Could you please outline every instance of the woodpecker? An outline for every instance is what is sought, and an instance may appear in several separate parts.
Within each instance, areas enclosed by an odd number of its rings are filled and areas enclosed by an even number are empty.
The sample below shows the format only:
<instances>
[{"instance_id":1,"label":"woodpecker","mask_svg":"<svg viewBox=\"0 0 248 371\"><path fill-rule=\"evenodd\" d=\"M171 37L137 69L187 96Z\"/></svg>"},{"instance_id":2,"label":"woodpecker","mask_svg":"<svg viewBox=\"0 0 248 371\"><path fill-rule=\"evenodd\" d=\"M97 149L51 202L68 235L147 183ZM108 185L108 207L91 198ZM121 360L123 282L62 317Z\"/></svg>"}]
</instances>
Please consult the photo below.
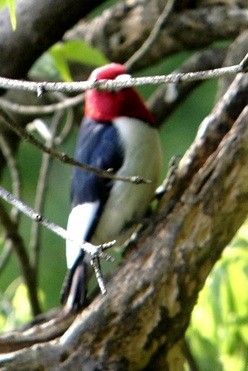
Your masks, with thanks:
<instances>
[{"instance_id":1,"label":"woodpecker","mask_svg":"<svg viewBox=\"0 0 248 371\"><path fill-rule=\"evenodd\" d=\"M89 261L85 253L78 245L84 241L97 245L115 240L118 247L131 236L140 218L144 216L152 199L159 180L161 164L161 152L159 136L151 113L136 90L132 88L120 88L109 91L92 89L85 92L85 114L80 127L74 158L78 161L105 170L110 170L118 175L125 176L140 176L150 182L139 185L118 180L102 178L94 174L77 168L73 169L71 188L71 196L72 208L68 219L67 230L73 238L73 242L67 240L66 251L68 274L63 285L61 303L71 311L77 311L84 307L87 293L87 272ZM115 79L124 80L130 77L122 64L111 63L105 66L95 69L89 77L89 81L97 81L103 79Z\"/></svg>"}]
</instances>

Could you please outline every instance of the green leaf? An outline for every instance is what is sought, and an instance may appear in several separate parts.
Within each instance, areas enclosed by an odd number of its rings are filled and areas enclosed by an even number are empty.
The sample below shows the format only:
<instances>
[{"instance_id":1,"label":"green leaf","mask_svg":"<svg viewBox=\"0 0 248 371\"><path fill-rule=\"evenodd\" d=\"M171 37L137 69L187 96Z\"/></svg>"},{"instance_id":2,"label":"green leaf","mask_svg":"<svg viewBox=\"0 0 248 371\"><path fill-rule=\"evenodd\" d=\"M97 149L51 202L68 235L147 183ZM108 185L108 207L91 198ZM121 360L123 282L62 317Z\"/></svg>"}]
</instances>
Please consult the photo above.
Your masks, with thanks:
<instances>
[{"instance_id":1,"label":"green leaf","mask_svg":"<svg viewBox=\"0 0 248 371\"><path fill-rule=\"evenodd\" d=\"M0 9L1 9L6 6L7 6L7 1L9 0L0 0Z\"/></svg>"},{"instance_id":2,"label":"green leaf","mask_svg":"<svg viewBox=\"0 0 248 371\"><path fill-rule=\"evenodd\" d=\"M205 371L209 370L207 361L216 363L218 359L221 364L221 369L225 371L237 370L238 371L243 371L247 370L248 358L248 253L248 224L246 223L240 229L234 241L225 250L222 257L217 263L208 278L202 291L200 292L198 302L192 313L191 324L187 332L187 337L191 344L193 353L200 365L200 369ZM217 351L215 355L211 346ZM211 369L216 369L216 365Z\"/></svg>"},{"instance_id":3,"label":"green leaf","mask_svg":"<svg viewBox=\"0 0 248 371\"><path fill-rule=\"evenodd\" d=\"M16 0L9 0L7 1L9 10L11 23L13 31L14 29L15 31L17 26L16 9Z\"/></svg>"},{"instance_id":4,"label":"green leaf","mask_svg":"<svg viewBox=\"0 0 248 371\"><path fill-rule=\"evenodd\" d=\"M70 70L69 61L73 61L79 63L85 63L94 66L100 66L108 63L108 61L101 52L89 46L80 40L76 40L63 43L58 43L51 47L48 52L44 53L36 62L33 66L31 71L31 75L34 79L38 76L39 80L42 76L45 80L49 75L49 79L55 80L62 79L66 81L72 81Z\"/></svg>"},{"instance_id":5,"label":"green leaf","mask_svg":"<svg viewBox=\"0 0 248 371\"><path fill-rule=\"evenodd\" d=\"M81 40L73 40L60 45L61 49L62 48L66 58L73 61L81 63L87 63L96 66L100 66L109 62L105 56L98 50L90 46Z\"/></svg>"},{"instance_id":6,"label":"green leaf","mask_svg":"<svg viewBox=\"0 0 248 371\"><path fill-rule=\"evenodd\" d=\"M18 326L28 322L32 317L31 309L29 299L28 291L26 285L22 281L22 280L19 276L11 283L3 295L0 295L0 331L8 331L12 330ZM44 306L45 297L43 292L41 289L38 292L38 296L40 301Z\"/></svg>"},{"instance_id":7,"label":"green leaf","mask_svg":"<svg viewBox=\"0 0 248 371\"><path fill-rule=\"evenodd\" d=\"M199 370L204 371L223 371L221 363L219 357L218 347L214 344L199 331L191 326L187 332L187 340L189 344L190 348L194 350L194 354L197 354L196 362L199 367Z\"/></svg>"},{"instance_id":8,"label":"green leaf","mask_svg":"<svg viewBox=\"0 0 248 371\"><path fill-rule=\"evenodd\" d=\"M71 77L69 65L64 52L59 46L55 45L50 52L50 54L53 59L54 64L58 70L63 80L68 81L72 81L72 77Z\"/></svg>"},{"instance_id":9,"label":"green leaf","mask_svg":"<svg viewBox=\"0 0 248 371\"><path fill-rule=\"evenodd\" d=\"M91 47L82 41L80 40L75 40L62 43L58 43L53 46L49 51L50 56L53 58L53 61L61 76L65 81L72 81L69 65L68 61L74 61L74 62L90 64L94 66L100 66L104 64L108 63L108 61L102 53L96 49Z\"/></svg>"},{"instance_id":10,"label":"green leaf","mask_svg":"<svg viewBox=\"0 0 248 371\"><path fill-rule=\"evenodd\" d=\"M16 30L17 25L16 12L16 0L0 0L0 9L6 6L6 8L7 6L9 11L11 24L13 30Z\"/></svg>"},{"instance_id":11,"label":"green leaf","mask_svg":"<svg viewBox=\"0 0 248 371\"><path fill-rule=\"evenodd\" d=\"M55 65L54 60L50 53L43 53L37 60L33 65L29 73L30 78L34 80L48 80L57 81L61 77L58 71L58 69Z\"/></svg>"},{"instance_id":12,"label":"green leaf","mask_svg":"<svg viewBox=\"0 0 248 371\"><path fill-rule=\"evenodd\" d=\"M12 301L13 308L15 315L15 319L16 323L20 324L29 320L30 320L31 316L31 311L29 302L28 298L28 294L26 285L22 283L20 283L15 292L15 294Z\"/></svg>"}]
</instances>

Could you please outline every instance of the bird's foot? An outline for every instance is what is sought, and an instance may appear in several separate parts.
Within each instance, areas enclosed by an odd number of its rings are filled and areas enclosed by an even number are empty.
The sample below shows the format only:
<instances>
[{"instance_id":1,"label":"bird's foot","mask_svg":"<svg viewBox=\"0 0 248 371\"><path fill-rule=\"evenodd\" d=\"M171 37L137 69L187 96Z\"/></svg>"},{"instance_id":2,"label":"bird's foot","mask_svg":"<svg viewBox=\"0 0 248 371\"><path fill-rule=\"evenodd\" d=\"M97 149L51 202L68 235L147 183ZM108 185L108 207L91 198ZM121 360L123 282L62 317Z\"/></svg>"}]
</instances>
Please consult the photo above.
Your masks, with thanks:
<instances>
[{"instance_id":1,"label":"bird's foot","mask_svg":"<svg viewBox=\"0 0 248 371\"><path fill-rule=\"evenodd\" d=\"M116 241L113 241L99 245L94 245L90 243L86 242L83 246L84 250L90 255L90 262L94 270L98 285L102 294L106 294L107 290L106 289L100 263L100 258L104 259L104 260L113 262L114 258L110 255L105 252L106 250L110 248L114 245Z\"/></svg>"}]
</instances>

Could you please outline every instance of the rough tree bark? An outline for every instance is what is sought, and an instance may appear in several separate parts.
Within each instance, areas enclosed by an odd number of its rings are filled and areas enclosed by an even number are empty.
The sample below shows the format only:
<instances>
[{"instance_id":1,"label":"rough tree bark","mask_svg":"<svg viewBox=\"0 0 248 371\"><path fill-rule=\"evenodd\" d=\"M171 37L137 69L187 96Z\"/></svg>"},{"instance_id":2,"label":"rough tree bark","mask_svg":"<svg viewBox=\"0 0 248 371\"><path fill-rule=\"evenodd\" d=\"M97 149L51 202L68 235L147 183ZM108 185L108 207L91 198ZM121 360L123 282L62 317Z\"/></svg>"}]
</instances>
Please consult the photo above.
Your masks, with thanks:
<instances>
[{"instance_id":1,"label":"rough tree bark","mask_svg":"<svg viewBox=\"0 0 248 371\"><path fill-rule=\"evenodd\" d=\"M248 126L248 78L247 74L239 74L202 124L194 142L181 161L177 170L169 180L167 191L159 204L158 212L144 230L138 242L129 253L108 283L108 293L105 297L98 295L82 313L76 316L70 316L58 311L22 329L0 336L0 367L4 370L121 370L155 369L160 370L181 370L184 361L183 348L183 340L197 296L214 264L247 215L248 205Z\"/></svg>"},{"instance_id":2,"label":"rough tree bark","mask_svg":"<svg viewBox=\"0 0 248 371\"><path fill-rule=\"evenodd\" d=\"M135 69L149 66L157 62L162 58L181 51L198 49L209 45L216 40L228 40L237 37L240 32L248 26L248 11L246 1L241 1L237 5L235 1L231 1L229 6L223 6L222 2L216 1L205 1L204 6L198 6L193 2L189 1L181 2L178 1L175 11L161 31L156 41L151 47L145 57L139 60L135 65ZM165 1L161 0L157 1L151 1L145 0L140 2L132 1L122 1L104 12L99 16L90 21L81 22L63 36L65 40L77 38L82 38L92 45L102 50L109 59L124 62L133 55L137 49L141 46L148 36L165 5Z\"/></svg>"}]
</instances>

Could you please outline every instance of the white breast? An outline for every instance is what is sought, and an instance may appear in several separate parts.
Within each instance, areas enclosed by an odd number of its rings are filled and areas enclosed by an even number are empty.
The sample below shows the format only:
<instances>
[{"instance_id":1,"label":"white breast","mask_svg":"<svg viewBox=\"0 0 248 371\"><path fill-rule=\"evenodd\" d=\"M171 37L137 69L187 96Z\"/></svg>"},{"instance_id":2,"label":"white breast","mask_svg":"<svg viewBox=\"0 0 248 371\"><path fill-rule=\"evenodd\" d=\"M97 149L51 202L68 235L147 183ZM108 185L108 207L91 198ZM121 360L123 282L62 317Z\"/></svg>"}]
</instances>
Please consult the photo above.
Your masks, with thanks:
<instances>
[{"instance_id":1,"label":"white breast","mask_svg":"<svg viewBox=\"0 0 248 371\"><path fill-rule=\"evenodd\" d=\"M123 243L134 230L126 227L128 223L143 216L153 196L159 180L161 164L161 153L160 142L157 130L139 120L125 117L121 117L114 120L114 124L118 131L122 142L125 149L123 166L119 169L118 174L128 176L137 175L142 177L151 181L151 184L140 184L138 185L120 181L115 181L109 198L107 202L91 242L97 244L107 242L116 239L118 244Z\"/></svg>"}]
</instances>

